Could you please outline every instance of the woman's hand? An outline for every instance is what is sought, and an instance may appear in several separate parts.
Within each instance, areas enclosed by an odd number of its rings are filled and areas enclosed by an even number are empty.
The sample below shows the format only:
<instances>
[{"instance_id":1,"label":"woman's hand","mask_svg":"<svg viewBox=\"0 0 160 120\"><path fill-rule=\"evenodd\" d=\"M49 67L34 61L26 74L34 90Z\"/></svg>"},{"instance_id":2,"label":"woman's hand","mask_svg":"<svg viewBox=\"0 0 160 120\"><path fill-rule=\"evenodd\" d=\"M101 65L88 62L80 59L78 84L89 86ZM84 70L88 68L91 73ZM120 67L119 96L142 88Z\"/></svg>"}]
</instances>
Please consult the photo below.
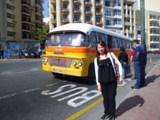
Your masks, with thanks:
<instances>
[{"instance_id":1,"label":"woman's hand","mask_svg":"<svg viewBox=\"0 0 160 120\"><path fill-rule=\"evenodd\" d=\"M102 90L100 85L98 85L97 88L100 93L101 91Z\"/></svg>"}]
</instances>

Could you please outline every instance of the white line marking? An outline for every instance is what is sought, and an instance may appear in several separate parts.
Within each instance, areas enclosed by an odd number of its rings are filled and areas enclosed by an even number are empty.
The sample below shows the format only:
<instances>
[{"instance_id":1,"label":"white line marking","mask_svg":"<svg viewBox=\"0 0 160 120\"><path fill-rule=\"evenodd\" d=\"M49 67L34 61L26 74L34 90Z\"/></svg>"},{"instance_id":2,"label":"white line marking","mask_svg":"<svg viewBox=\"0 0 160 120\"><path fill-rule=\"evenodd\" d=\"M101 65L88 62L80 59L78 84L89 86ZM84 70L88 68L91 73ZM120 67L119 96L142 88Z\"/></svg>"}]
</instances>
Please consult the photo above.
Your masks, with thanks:
<instances>
[{"instance_id":1,"label":"white line marking","mask_svg":"<svg viewBox=\"0 0 160 120\"><path fill-rule=\"evenodd\" d=\"M12 97L16 95L17 95L17 93L14 93L10 94L3 96L0 97L0 100L3 99Z\"/></svg>"},{"instance_id":2,"label":"white line marking","mask_svg":"<svg viewBox=\"0 0 160 120\"><path fill-rule=\"evenodd\" d=\"M25 90L24 93L27 93L35 91L40 89L38 86L37 88L29 89L30 90Z\"/></svg>"}]
</instances>

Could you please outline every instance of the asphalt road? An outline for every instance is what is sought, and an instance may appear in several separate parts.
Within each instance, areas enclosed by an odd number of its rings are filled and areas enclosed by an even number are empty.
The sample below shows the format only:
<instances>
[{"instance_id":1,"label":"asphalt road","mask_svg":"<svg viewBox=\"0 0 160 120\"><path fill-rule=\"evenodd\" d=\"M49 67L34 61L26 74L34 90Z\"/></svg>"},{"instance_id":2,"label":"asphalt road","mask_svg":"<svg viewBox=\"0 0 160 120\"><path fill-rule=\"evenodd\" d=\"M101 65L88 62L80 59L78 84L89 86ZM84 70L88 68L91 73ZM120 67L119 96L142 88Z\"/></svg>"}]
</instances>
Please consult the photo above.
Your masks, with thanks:
<instances>
[{"instance_id":1,"label":"asphalt road","mask_svg":"<svg viewBox=\"0 0 160 120\"><path fill-rule=\"evenodd\" d=\"M24 60L14 61L10 60L5 62L0 62L0 120L64 120L73 114L79 111L89 105L97 99L101 98L101 94L97 90L96 85L91 85L83 83L79 79L75 78L71 78L57 79L53 77L51 73L45 72L41 70L41 60ZM147 67L147 73L153 67L155 63L159 60L160 56L158 55L149 55L148 60L152 59L152 63L149 63Z\"/></svg>"}]
</instances>

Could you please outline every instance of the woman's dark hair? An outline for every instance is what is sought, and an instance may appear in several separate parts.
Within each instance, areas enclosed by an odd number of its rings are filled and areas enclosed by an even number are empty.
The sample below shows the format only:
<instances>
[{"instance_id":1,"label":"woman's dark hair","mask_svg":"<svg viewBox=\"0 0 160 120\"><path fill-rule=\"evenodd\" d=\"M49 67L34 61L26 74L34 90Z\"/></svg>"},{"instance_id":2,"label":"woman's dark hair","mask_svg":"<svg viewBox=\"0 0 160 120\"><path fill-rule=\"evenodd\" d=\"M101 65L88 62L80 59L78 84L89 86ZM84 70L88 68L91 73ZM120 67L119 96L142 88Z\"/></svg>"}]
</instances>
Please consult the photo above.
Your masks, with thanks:
<instances>
[{"instance_id":1,"label":"woman's dark hair","mask_svg":"<svg viewBox=\"0 0 160 120\"><path fill-rule=\"evenodd\" d=\"M125 48L124 47L120 47L120 51L121 51L125 52Z\"/></svg>"},{"instance_id":2,"label":"woman's dark hair","mask_svg":"<svg viewBox=\"0 0 160 120\"><path fill-rule=\"evenodd\" d=\"M101 40L97 42L96 46L97 56L101 55L100 54L98 51L97 46L98 48L98 44L99 44L103 47L105 48L104 53L107 54L107 49L106 51L107 48L106 43L103 41Z\"/></svg>"}]
</instances>

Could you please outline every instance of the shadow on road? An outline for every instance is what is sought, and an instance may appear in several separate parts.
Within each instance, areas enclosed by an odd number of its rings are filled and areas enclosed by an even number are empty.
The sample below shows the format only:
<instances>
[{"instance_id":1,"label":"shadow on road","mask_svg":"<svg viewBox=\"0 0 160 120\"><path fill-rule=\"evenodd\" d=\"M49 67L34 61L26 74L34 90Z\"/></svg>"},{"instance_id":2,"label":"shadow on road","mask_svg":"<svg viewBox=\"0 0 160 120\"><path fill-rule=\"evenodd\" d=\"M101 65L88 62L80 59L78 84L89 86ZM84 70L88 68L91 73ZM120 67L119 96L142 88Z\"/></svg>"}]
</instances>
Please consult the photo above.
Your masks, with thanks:
<instances>
[{"instance_id":1,"label":"shadow on road","mask_svg":"<svg viewBox=\"0 0 160 120\"><path fill-rule=\"evenodd\" d=\"M116 117L120 116L129 110L137 106L142 107L145 101L141 96L137 95L134 96L129 98L128 98L121 103L117 109L116 116Z\"/></svg>"}]
</instances>

